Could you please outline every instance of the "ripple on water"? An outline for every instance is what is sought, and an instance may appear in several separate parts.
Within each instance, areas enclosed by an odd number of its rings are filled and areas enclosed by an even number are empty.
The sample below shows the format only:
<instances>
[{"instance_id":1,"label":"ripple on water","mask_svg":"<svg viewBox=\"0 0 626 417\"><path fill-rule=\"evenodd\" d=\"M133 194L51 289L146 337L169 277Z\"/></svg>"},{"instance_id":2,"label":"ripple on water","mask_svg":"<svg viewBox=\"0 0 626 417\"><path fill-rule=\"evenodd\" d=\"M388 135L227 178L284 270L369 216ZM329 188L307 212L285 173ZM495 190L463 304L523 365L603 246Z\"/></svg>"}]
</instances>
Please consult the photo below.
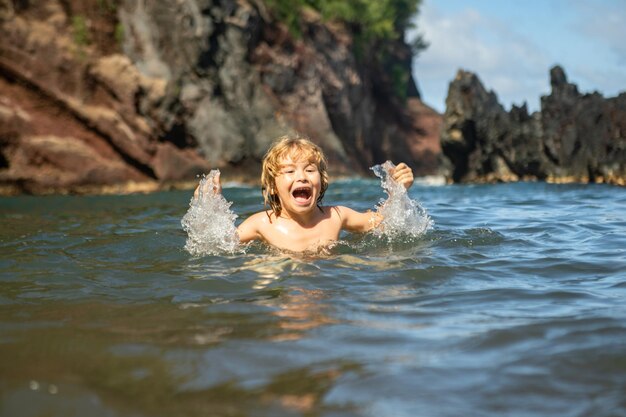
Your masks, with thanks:
<instances>
[{"instance_id":1,"label":"ripple on water","mask_svg":"<svg viewBox=\"0 0 626 417\"><path fill-rule=\"evenodd\" d=\"M206 415L206 409L217 415L451 415L511 416L576 415L610 416L625 414L626 275L626 224L621 213L626 202L626 190L614 187L506 184L477 186L413 187L409 196L420 201L436 221L436 227L417 237L401 237L390 241L372 236L345 236L326 254L278 254L261 245L249 246L243 254L191 257L183 248L186 236L178 224L189 202L190 192L160 193L146 196L72 197L0 199L0 356L12 359L2 361L0 414L64 415L89 404L88 415L175 415ZM332 184L325 198L363 210L369 208L384 195L377 181L352 180ZM228 186L224 192L241 218L261 208L258 189Z\"/></svg>"}]
</instances>

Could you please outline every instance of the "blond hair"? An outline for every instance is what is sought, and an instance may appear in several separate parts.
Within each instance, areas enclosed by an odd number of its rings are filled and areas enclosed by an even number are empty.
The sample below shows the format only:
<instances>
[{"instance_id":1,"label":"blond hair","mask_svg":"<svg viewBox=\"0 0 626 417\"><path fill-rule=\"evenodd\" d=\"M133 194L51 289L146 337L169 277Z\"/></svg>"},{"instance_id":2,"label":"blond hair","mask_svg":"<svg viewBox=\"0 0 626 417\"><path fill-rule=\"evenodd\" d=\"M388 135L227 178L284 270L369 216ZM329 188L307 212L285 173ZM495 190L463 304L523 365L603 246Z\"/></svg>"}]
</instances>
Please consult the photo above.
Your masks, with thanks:
<instances>
[{"instance_id":1,"label":"blond hair","mask_svg":"<svg viewBox=\"0 0 626 417\"><path fill-rule=\"evenodd\" d=\"M280 174L281 164L284 159L288 157L295 161L306 161L315 164L320 172L321 182L321 190L317 200L318 208L320 205L328 184L327 163L326 158L321 148L308 139L298 136L292 136L286 135L277 139L264 156L262 164L262 172L261 176L262 190L265 205L270 207L276 216L280 215L282 208L276 189L276 177Z\"/></svg>"}]
</instances>

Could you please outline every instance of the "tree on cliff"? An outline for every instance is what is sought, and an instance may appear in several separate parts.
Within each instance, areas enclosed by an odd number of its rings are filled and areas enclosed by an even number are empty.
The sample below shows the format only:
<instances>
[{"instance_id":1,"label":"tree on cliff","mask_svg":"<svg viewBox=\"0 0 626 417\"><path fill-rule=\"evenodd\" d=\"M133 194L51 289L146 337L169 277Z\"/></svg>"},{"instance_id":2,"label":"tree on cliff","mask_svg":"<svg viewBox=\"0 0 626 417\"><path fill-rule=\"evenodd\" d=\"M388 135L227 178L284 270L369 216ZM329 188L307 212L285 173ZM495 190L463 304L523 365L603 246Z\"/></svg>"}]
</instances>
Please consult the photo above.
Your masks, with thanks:
<instances>
[{"instance_id":1,"label":"tree on cliff","mask_svg":"<svg viewBox=\"0 0 626 417\"><path fill-rule=\"evenodd\" d=\"M308 7L318 12L327 20L338 20L349 24L365 39L373 40L380 39L391 39L396 40L402 37L407 29L412 28L414 24L414 17L418 12L422 0L282 0L265 0L269 7L276 13L276 17L286 23L294 33L300 33L302 25L300 14L303 8ZM425 46L424 42L415 44L422 50Z\"/></svg>"},{"instance_id":2,"label":"tree on cliff","mask_svg":"<svg viewBox=\"0 0 626 417\"><path fill-rule=\"evenodd\" d=\"M397 50L398 42L404 43L404 39L407 29L415 28L415 18L419 11L422 0L265 0L277 19L285 23L294 36L302 37L305 26L301 15L308 9L319 13L325 22L340 22L348 26L354 38L353 53L358 61L371 60L370 65L376 68L381 80L376 85L392 88L384 93L390 93L404 102L408 96L419 97L419 92L406 69L411 67L411 60L428 46L420 33L409 41L410 53Z\"/></svg>"}]
</instances>

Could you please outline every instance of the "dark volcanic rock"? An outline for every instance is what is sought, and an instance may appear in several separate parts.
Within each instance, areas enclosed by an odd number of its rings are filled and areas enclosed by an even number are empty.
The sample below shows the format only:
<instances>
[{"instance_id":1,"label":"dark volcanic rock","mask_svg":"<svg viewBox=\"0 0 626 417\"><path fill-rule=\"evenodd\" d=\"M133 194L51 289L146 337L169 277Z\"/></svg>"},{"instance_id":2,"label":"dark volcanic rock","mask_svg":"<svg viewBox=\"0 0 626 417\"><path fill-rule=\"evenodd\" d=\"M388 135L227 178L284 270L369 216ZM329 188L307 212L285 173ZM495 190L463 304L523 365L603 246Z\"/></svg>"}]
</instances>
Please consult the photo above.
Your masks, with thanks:
<instances>
[{"instance_id":1,"label":"dark volcanic rock","mask_svg":"<svg viewBox=\"0 0 626 417\"><path fill-rule=\"evenodd\" d=\"M568 83L563 70L559 66L551 69L551 78L552 94L542 97L541 104L542 140L546 157L552 162L550 176L557 178L570 178L583 181L612 182L624 185L626 180L626 92L612 98L604 98L598 93L580 94L574 84Z\"/></svg>"},{"instance_id":2,"label":"dark volcanic rock","mask_svg":"<svg viewBox=\"0 0 626 417\"><path fill-rule=\"evenodd\" d=\"M359 61L355 58L352 33L342 25L325 22L312 11L304 12L301 38L294 38L281 23L275 22L261 0L102 1L98 0L31 0L27 2L0 2L0 192L47 192L93 190L93 186L145 182L156 185L193 178L199 173L215 167L243 179L258 180L259 162L271 142L282 134L296 132L306 135L326 149L331 165L331 174L365 173L370 165L389 159L407 161L418 174L435 173L439 149L438 141L441 117L422 103L411 76L411 52L403 40L365 46L373 50L386 49L386 63L371 59ZM402 69L407 77L405 100L398 98L397 84L388 68Z\"/></svg>"},{"instance_id":3,"label":"dark volcanic rock","mask_svg":"<svg viewBox=\"0 0 626 417\"><path fill-rule=\"evenodd\" d=\"M575 85L568 83L563 69L557 66L551 70L552 94L542 97L542 110L529 116L526 106L514 107L507 113L499 103L494 93L486 91L476 75L469 72L459 71L449 90L441 142L442 150L447 160L450 180L456 182L514 181L520 179L535 179L566 182L603 182L623 184L626 178L626 94L606 99L597 93L580 95Z\"/></svg>"}]
</instances>

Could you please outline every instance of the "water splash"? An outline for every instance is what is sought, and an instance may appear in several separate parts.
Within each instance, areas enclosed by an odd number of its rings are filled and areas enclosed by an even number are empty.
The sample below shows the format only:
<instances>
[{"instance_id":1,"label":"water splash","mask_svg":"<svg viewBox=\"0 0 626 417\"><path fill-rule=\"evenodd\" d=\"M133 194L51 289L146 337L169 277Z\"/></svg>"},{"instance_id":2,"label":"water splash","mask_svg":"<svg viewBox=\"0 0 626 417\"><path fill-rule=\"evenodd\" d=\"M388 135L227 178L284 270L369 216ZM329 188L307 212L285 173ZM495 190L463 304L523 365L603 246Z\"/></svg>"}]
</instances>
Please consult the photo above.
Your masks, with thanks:
<instances>
[{"instance_id":1,"label":"water splash","mask_svg":"<svg viewBox=\"0 0 626 417\"><path fill-rule=\"evenodd\" d=\"M415 237L419 237L432 228L434 223L418 202L410 198L404 186L392 179L391 172L396 166L390 161L369 168L381 179L381 185L388 195L387 200L381 199L376 210L384 217L381 223L373 232L379 236L384 236L390 239L402 236Z\"/></svg>"},{"instance_id":2,"label":"water splash","mask_svg":"<svg viewBox=\"0 0 626 417\"><path fill-rule=\"evenodd\" d=\"M215 176L219 174L219 170L210 170L210 173L202 178L199 185L199 193L191 199L189 209L182 219L181 224L188 236L185 247L188 252L194 255L211 255L238 252L241 248L235 222L237 216L230 208L232 203L227 201L220 193L213 192L212 186Z\"/></svg>"}]
</instances>

